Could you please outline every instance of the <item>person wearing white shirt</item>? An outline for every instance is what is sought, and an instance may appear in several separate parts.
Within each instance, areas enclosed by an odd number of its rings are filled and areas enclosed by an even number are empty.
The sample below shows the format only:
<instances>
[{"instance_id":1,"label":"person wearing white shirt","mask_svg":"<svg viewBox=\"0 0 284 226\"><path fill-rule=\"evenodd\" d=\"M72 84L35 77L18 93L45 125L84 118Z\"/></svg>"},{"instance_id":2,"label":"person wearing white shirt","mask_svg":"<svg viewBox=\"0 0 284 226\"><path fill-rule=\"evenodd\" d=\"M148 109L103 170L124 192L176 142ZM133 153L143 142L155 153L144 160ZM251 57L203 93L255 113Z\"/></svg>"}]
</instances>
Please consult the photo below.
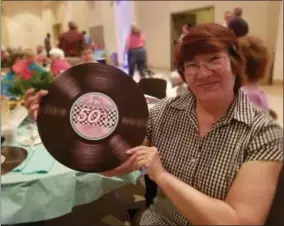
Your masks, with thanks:
<instances>
[{"instance_id":1,"label":"person wearing white shirt","mask_svg":"<svg viewBox=\"0 0 284 226\"><path fill-rule=\"evenodd\" d=\"M223 25L224 27L228 27L229 22L233 19L233 12L229 10L228 10L224 12L224 17L225 23Z\"/></svg>"}]
</instances>

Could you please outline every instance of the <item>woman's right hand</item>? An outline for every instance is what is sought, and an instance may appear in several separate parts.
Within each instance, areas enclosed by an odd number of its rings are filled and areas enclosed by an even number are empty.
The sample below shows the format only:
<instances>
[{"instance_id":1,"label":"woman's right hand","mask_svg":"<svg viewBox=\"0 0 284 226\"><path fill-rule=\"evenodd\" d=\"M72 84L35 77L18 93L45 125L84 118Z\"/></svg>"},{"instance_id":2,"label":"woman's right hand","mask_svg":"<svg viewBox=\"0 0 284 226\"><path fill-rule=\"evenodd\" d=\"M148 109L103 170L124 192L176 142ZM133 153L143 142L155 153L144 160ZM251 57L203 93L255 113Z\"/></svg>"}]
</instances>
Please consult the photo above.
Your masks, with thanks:
<instances>
[{"instance_id":1,"label":"woman's right hand","mask_svg":"<svg viewBox=\"0 0 284 226\"><path fill-rule=\"evenodd\" d=\"M35 93L34 89L28 89L24 97L24 105L28 111L30 116L35 120L37 119L37 118L39 107L40 102L42 97L47 95L48 93L48 91L46 90L40 90L39 92Z\"/></svg>"}]
</instances>

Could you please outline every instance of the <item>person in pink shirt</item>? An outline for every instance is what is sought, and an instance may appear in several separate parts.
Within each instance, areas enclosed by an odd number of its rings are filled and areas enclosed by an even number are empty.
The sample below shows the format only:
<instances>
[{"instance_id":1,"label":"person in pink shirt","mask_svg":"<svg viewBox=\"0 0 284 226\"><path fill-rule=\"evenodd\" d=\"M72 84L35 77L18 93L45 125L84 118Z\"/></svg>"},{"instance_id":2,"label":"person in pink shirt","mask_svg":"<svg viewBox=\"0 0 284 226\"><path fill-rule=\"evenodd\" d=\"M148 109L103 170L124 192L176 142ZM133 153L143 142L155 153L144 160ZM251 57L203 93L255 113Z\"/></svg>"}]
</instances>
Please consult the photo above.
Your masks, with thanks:
<instances>
[{"instance_id":1,"label":"person in pink shirt","mask_svg":"<svg viewBox=\"0 0 284 226\"><path fill-rule=\"evenodd\" d=\"M252 36L246 36L239 39L239 47L243 54L246 59L246 84L242 85L242 90L246 93L250 100L252 102L259 108L265 112L269 114L276 119L277 117L276 113L272 110L269 107L266 95L263 89L259 86L258 82L265 77L270 59L269 51L268 48L260 38Z\"/></svg>"},{"instance_id":2,"label":"person in pink shirt","mask_svg":"<svg viewBox=\"0 0 284 226\"><path fill-rule=\"evenodd\" d=\"M70 68L71 66L67 61L65 58L64 53L61 49L57 48L52 48L49 53L51 58L51 61L50 70L56 78L56 76L57 76L64 71Z\"/></svg>"},{"instance_id":3,"label":"person in pink shirt","mask_svg":"<svg viewBox=\"0 0 284 226\"><path fill-rule=\"evenodd\" d=\"M135 67L137 66L140 76L141 77L145 77L146 61L146 51L144 46L145 46L146 39L137 25L133 24L132 24L130 33L127 37L126 44L126 51L128 55L128 60L129 74L132 78L133 76L135 71Z\"/></svg>"}]
</instances>

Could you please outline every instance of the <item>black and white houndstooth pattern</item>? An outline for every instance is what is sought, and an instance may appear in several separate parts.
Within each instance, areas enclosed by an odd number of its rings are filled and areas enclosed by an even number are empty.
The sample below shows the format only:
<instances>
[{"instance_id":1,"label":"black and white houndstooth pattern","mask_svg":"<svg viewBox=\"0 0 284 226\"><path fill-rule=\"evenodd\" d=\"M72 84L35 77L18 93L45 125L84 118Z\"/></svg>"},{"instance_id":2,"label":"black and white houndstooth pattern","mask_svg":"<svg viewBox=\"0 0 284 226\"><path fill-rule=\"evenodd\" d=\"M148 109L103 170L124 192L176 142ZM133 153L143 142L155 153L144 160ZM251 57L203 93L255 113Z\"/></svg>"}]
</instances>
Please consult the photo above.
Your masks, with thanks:
<instances>
[{"instance_id":1,"label":"black and white houndstooth pattern","mask_svg":"<svg viewBox=\"0 0 284 226\"><path fill-rule=\"evenodd\" d=\"M264 160L279 161L283 160L283 135L281 127L269 117L253 106L246 95L240 90L234 103L231 107L227 116L214 125L210 131L205 137L201 139L198 134L198 126L195 111L195 99L192 93L188 93L174 98L164 99L150 110L147 137L159 151L163 165L168 171L192 187L209 196L217 199L224 200L235 177L244 162L256 160ZM169 201L162 191L158 189L158 195L153 205L142 214L140 225L191 225L173 205L169 205Z\"/></svg>"},{"instance_id":2,"label":"black and white houndstooth pattern","mask_svg":"<svg viewBox=\"0 0 284 226\"><path fill-rule=\"evenodd\" d=\"M72 120L74 123L78 123L91 126L100 126L108 128L112 128L116 124L118 116L116 110L104 109L99 108L95 107L87 107L91 110L89 111L96 110L100 110L101 112L101 116L97 122L92 123L90 122L86 119L82 122L80 122L77 120L77 116L78 116L82 108L86 108L86 106L82 105L75 105L72 111ZM92 116L95 117L96 117L96 115Z\"/></svg>"}]
</instances>

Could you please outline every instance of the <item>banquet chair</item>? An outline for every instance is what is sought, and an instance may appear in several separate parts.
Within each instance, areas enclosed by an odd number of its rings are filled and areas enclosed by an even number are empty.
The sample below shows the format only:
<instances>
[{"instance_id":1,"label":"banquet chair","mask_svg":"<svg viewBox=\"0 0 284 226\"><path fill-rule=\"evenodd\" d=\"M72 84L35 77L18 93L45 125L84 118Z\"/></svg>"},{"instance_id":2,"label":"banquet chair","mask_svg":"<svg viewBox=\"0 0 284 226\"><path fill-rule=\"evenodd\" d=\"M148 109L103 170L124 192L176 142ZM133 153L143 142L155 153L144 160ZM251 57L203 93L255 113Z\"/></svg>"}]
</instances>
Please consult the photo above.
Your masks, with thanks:
<instances>
[{"instance_id":1,"label":"banquet chair","mask_svg":"<svg viewBox=\"0 0 284 226\"><path fill-rule=\"evenodd\" d=\"M158 78L142 78L139 82L138 84L143 93L157 98L160 99L165 98L166 96L166 90L167 84L166 80Z\"/></svg>"}]
</instances>

